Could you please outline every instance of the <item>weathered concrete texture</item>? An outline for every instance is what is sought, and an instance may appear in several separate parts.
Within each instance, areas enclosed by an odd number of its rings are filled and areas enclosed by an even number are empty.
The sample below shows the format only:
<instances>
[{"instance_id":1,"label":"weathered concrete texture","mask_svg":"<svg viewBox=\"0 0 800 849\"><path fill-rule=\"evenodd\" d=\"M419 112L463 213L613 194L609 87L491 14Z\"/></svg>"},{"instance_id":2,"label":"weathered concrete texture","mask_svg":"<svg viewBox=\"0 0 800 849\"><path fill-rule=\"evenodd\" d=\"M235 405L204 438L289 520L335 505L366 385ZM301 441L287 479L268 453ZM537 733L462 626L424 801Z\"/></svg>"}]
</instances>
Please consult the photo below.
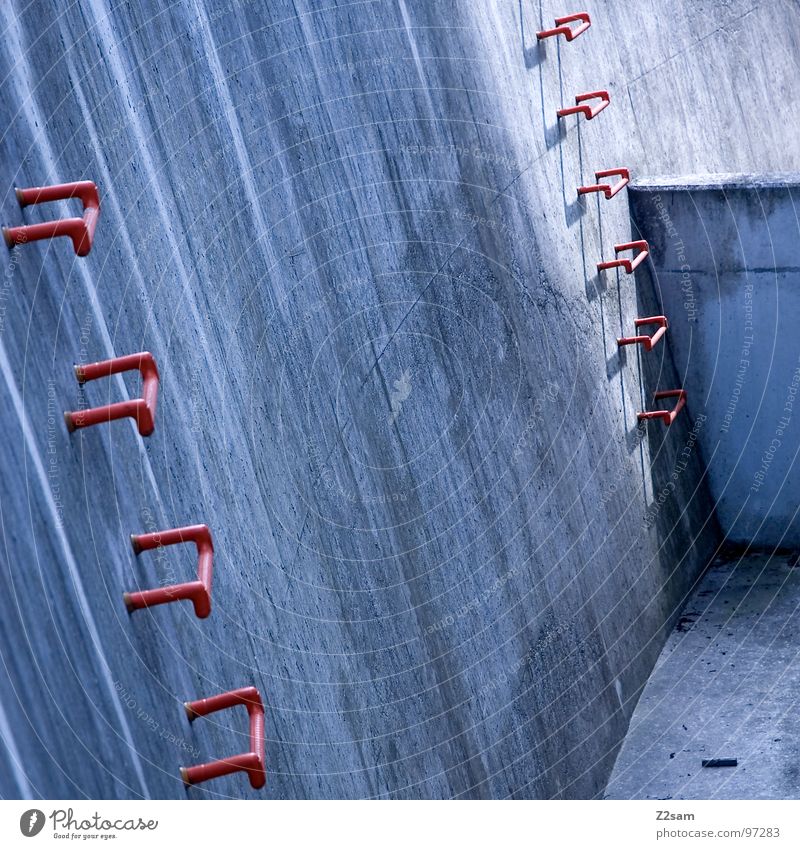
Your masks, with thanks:
<instances>
[{"instance_id":1,"label":"weathered concrete texture","mask_svg":"<svg viewBox=\"0 0 800 849\"><path fill-rule=\"evenodd\" d=\"M89 177L99 184L104 207L92 255L76 262L66 242L26 246L7 266L0 344L0 407L4 412L0 626L3 713L20 765L3 773L2 792L62 796L183 796L178 766L243 748L244 720L234 712L187 727L181 701L252 682L267 700L268 797L586 797L601 794L636 700L683 599L719 540L688 415L642 439L634 425L644 397L639 372L665 386L677 381L668 348L618 355L615 338L630 331L638 309L633 280L594 274L595 263L631 234L625 199L576 201L575 187L610 165L651 173L800 168L791 133L797 64L797 10L782 3L617 2L589 4L596 25L576 42L536 44L535 31L564 11L560 2L239 2L123 3L83 0L54 15L51 2L7 2L0 61L4 221L37 220L44 210L18 211L11 187ZM188 550L132 558L128 533L206 520L214 531L217 554L212 617L200 623L183 604L126 616L121 592L191 574ZM125 422L67 437L59 411L136 393L131 376L77 389L71 364L144 349L154 351L163 377L156 433L143 442ZM555 110L579 92L607 87L613 102L595 121L555 121ZM254 795L238 775L191 791L191 796Z\"/></svg>"},{"instance_id":2,"label":"weathered concrete texture","mask_svg":"<svg viewBox=\"0 0 800 849\"><path fill-rule=\"evenodd\" d=\"M792 548L800 545L800 478L797 474L800 437L800 352L796 343L800 308L800 178L796 176L736 176L688 177L677 182L649 179L630 191L635 225L652 246L652 266L660 306L671 318L670 345L693 415L708 417L700 435L719 518L727 538L736 543Z\"/></svg>"},{"instance_id":3,"label":"weathered concrete texture","mask_svg":"<svg viewBox=\"0 0 800 849\"><path fill-rule=\"evenodd\" d=\"M800 726L797 720L800 667L798 663L800 568L791 566L788 557L749 556L715 564L706 575L670 637L639 702L606 794L608 798L691 799L796 799L800 785ZM737 768L702 768L702 759L737 758Z\"/></svg>"}]
</instances>

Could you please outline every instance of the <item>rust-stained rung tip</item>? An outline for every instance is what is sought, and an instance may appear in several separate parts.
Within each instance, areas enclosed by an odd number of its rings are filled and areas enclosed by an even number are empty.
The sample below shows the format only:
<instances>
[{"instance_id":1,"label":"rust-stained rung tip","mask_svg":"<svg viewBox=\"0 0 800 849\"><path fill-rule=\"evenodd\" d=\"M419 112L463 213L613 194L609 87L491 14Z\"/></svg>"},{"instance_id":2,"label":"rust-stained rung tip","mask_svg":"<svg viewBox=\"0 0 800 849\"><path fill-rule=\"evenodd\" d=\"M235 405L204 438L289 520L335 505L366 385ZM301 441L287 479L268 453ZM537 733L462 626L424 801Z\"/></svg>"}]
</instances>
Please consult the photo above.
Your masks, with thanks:
<instances>
[{"instance_id":1,"label":"rust-stained rung tip","mask_svg":"<svg viewBox=\"0 0 800 849\"><path fill-rule=\"evenodd\" d=\"M70 412L65 411L63 415L66 426L69 433L73 433L76 429Z\"/></svg>"},{"instance_id":2,"label":"rust-stained rung tip","mask_svg":"<svg viewBox=\"0 0 800 849\"><path fill-rule=\"evenodd\" d=\"M189 722L193 722L194 719L197 718L197 714L193 710L189 702L184 702L184 708Z\"/></svg>"},{"instance_id":3,"label":"rust-stained rung tip","mask_svg":"<svg viewBox=\"0 0 800 849\"><path fill-rule=\"evenodd\" d=\"M188 771L187 767L180 767L180 774L184 784L186 788L187 787L191 786L191 782L189 778Z\"/></svg>"},{"instance_id":4,"label":"rust-stained rung tip","mask_svg":"<svg viewBox=\"0 0 800 849\"><path fill-rule=\"evenodd\" d=\"M132 547L134 554L138 556L142 550L138 540L137 535L131 533L130 538Z\"/></svg>"},{"instance_id":5,"label":"rust-stained rung tip","mask_svg":"<svg viewBox=\"0 0 800 849\"><path fill-rule=\"evenodd\" d=\"M123 592L123 600L125 604L127 610L130 615L135 609L131 602L131 597L129 592Z\"/></svg>"}]
</instances>

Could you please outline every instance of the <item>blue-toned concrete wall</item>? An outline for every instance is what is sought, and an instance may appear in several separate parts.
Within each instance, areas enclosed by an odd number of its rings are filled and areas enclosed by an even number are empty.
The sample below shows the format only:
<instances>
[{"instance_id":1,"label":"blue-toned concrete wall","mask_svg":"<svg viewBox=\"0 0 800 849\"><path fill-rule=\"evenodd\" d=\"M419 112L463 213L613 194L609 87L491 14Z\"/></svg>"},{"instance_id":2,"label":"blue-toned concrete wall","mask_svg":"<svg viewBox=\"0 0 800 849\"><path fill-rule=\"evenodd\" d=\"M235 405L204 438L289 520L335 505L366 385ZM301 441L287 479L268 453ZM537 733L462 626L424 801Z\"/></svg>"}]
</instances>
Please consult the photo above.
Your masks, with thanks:
<instances>
[{"instance_id":1,"label":"blue-toned concrete wall","mask_svg":"<svg viewBox=\"0 0 800 849\"><path fill-rule=\"evenodd\" d=\"M635 415L644 402L639 354L618 356L615 339L631 329L638 302L632 279L597 278L593 265L631 235L625 196L578 205L574 189L601 168L625 164L641 174L798 167L796 150L785 142L795 111L774 92L793 87L797 71L797 10L785 3L591 2L594 27L575 42L536 45L534 32L565 10L554 2L142 2L6 3L0 60L4 221L37 220L46 211L17 209L12 187L91 177L100 187L104 210L90 257L77 261L65 241L25 246L4 261L0 401L3 410L0 621L1 793L69 797L184 796L178 766L243 749L244 717L233 712L187 726L180 702L252 682L266 699L268 797L586 797L601 793L635 703L674 615L719 538L697 451L667 488L693 425L691 417L638 435ZM189 550L132 558L129 533L207 520L217 545L213 613L201 622L185 604L126 615L121 592L191 574ZM132 395L138 390L130 376L77 389L71 363L144 349L153 350L163 375L156 434L142 441L128 422L67 436L61 410ZM576 93L607 86L612 104L593 122L556 122L554 111ZM239 775L191 790L190 796L255 796ZM647 364L662 385L677 381L668 346L660 346Z\"/></svg>"},{"instance_id":2,"label":"blue-toned concrete wall","mask_svg":"<svg viewBox=\"0 0 800 849\"><path fill-rule=\"evenodd\" d=\"M675 365L690 396L692 411L709 419L700 434L719 520L728 541L743 546L795 548L800 544L800 482L796 473L800 440L800 351L796 321L800 315L800 183L797 176L770 177L695 177L672 183L655 180L640 183L631 194L633 215L641 232L649 239L653 249L652 269L662 308L672 316L670 339Z\"/></svg>"}]
</instances>

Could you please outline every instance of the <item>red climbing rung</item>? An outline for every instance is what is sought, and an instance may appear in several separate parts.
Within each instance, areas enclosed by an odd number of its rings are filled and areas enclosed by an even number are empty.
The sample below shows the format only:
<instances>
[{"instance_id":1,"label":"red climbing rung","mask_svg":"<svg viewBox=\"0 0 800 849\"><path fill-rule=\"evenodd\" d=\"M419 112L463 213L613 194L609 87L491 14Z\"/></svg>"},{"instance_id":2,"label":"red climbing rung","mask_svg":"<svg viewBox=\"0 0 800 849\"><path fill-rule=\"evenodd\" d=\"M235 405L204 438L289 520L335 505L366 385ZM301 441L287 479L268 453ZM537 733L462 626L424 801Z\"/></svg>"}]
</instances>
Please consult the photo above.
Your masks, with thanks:
<instances>
[{"instance_id":1,"label":"red climbing rung","mask_svg":"<svg viewBox=\"0 0 800 849\"><path fill-rule=\"evenodd\" d=\"M143 397L94 408L63 413L67 428L70 432L78 429L127 417L135 419L141 436L149 436L154 432L159 383L159 374L154 358L150 352L137 353L89 364L74 366L75 374L79 384L118 373L137 369L141 373L143 381Z\"/></svg>"},{"instance_id":2,"label":"red climbing rung","mask_svg":"<svg viewBox=\"0 0 800 849\"><path fill-rule=\"evenodd\" d=\"M557 18L555 20L556 28L537 32L537 39L540 40L560 35L564 35L567 41L572 41L588 29L591 25L591 19L589 13L585 12L580 12L573 14ZM566 25L578 21L582 22L581 25L573 29Z\"/></svg>"},{"instance_id":3,"label":"red climbing rung","mask_svg":"<svg viewBox=\"0 0 800 849\"><path fill-rule=\"evenodd\" d=\"M83 202L84 213L82 218L71 218L14 227L3 227L3 236L8 247L45 239L67 236L72 240L74 251L79 256L86 256L91 250L94 234L99 217L100 207L99 197L96 185L90 181L75 182L44 187L35 187L24 189L16 189L16 196L21 207L48 202L78 198Z\"/></svg>"},{"instance_id":4,"label":"red climbing rung","mask_svg":"<svg viewBox=\"0 0 800 849\"><path fill-rule=\"evenodd\" d=\"M637 328L652 324L659 324L659 328L653 336L639 335L631 337L623 337L617 339L618 346L623 346L633 344L642 344L646 351L650 351L664 335L668 327L667 317L662 315L635 319L635 325Z\"/></svg>"},{"instance_id":5,"label":"red climbing rung","mask_svg":"<svg viewBox=\"0 0 800 849\"><path fill-rule=\"evenodd\" d=\"M633 260L627 259L618 259L611 261L602 262L597 264L598 271L615 268L623 268L626 273L630 274L645 260L649 253L649 246L645 239L633 242L615 245L615 253L631 250L638 250L639 252Z\"/></svg>"},{"instance_id":6,"label":"red climbing rung","mask_svg":"<svg viewBox=\"0 0 800 849\"><path fill-rule=\"evenodd\" d=\"M244 753L202 764L180 768L181 777L187 786L236 772L242 771L247 773L252 787L259 790L266 782L264 755L264 707L258 690L251 686L220 694L209 698L185 703L185 709L190 722L197 717L238 705L246 705L249 716L249 751Z\"/></svg>"},{"instance_id":7,"label":"red climbing rung","mask_svg":"<svg viewBox=\"0 0 800 849\"><path fill-rule=\"evenodd\" d=\"M576 106L563 108L557 111L558 119L566 116L579 113L584 115L587 120L591 120L610 104L610 95L606 90L585 93L575 96ZM600 105L593 108L587 105L579 105L591 100L601 100Z\"/></svg>"},{"instance_id":8,"label":"red climbing rung","mask_svg":"<svg viewBox=\"0 0 800 849\"><path fill-rule=\"evenodd\" d=\"M685 405L687 396L685 390L681 389L671 390L656 392L654 396L655 401L666 398L678 397L678 401L672 410L661 410L638 413L638 420L661 419L666 426L670 426Z\"/></svg>"},{"instance_id":9,"label":"red climbing rung","mask_svg":"<svg viewBox=\"0 0 800 849\"><path fill-rule=\"evenodd\" d=\"M578 195L582 195L595 192L601 192L605 195L606 199L611 199L629 183L630 179L629 169L625 168L618 168L595 172L595 177L598 181L606 177L617 176L621 178L613 186L607 183L598 183L595 185L578 187L577 191Z\"/></svg>"},{"instance_id":10,"label":"red climbing rung","mask_svg":"<svg viewBox=\"0 0 800 849\"><path fill-rule=\"evenodd\" d=\"M138 535L131 535L131 541L135 555L144 551L187 542L194 542L198 552L197 580L148 590L124 593L124 601L129 612L148 607L180 600L191 600L194 606L195 614L198 618L206 618L211 612L211 594L213 563L213 541L208 527L202 524Z\"/></svg>"}]
</instances>

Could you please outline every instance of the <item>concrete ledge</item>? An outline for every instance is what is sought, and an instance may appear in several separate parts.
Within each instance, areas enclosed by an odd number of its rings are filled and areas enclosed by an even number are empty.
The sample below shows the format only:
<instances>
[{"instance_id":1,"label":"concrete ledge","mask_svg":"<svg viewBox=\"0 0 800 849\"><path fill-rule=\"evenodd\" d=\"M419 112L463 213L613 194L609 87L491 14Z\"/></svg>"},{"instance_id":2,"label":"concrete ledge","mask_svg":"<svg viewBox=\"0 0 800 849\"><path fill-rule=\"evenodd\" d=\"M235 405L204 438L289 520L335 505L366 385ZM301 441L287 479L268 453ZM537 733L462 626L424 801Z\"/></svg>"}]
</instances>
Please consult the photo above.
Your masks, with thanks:
<instances>
[{"instance_id":1,"label":"concrete ledge","mask_svg":"<svg viewBox=\"0 0 800 849\"><path fill-rule=\"evenodd\" d=\"M795 511L800 495L797 473L800 438L800 358L795 344L795 317L800 311L800 271L796 247L800 228L792 188L800 185L800 173L752 174L651 178L637 183L629 198L636 233L650 244L650 257L642 278L650 274L657 303L641 302L642 315L663 314L669 317L668 347L688 398L687 409L695 421L701 415L705 423L699 435L717 515L728 542L766 547L800 545L800 522Z\"/></svg>"}]
</instances>

